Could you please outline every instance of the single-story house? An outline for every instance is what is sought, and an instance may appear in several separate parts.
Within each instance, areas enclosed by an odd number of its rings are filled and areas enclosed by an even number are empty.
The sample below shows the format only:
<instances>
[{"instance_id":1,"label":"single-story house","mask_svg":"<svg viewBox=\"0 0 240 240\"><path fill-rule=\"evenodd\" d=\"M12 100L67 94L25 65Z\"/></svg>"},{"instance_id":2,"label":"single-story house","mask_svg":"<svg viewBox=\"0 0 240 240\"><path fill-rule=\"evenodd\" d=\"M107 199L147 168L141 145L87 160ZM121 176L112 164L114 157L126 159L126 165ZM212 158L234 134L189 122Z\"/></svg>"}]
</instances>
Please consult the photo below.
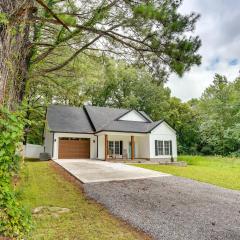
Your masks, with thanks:
<instances>
[{"instance_id":1,"label":"single-story house","mask_svg":"<svg viewBox=\"0 0 240 240\"><path fill-rule=\"evenodd\" d=\"M163 120L157 121L152 121L150 117L143 111L132 110L103 107L88 106L80 107L74 107L62 105L50 105L47 110L45 131L44 136L45 140L44 147L46 153L49 153L52 159L98 159L102 160L115 159L144 159L160 161L172 161L177 159L177 151L176 132L168 123Z\"/></svg>"}]
</instances>

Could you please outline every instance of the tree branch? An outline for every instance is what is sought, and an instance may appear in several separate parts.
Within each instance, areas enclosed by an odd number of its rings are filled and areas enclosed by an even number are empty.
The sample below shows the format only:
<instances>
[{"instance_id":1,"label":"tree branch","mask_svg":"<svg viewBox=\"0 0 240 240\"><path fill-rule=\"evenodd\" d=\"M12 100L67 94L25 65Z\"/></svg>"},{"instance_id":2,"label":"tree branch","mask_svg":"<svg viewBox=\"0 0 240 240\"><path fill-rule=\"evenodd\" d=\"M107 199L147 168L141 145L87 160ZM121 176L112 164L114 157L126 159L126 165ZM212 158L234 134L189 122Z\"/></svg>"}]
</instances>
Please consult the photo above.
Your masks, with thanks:
<instances>
[{"instance_id":1,"label":"tree branch","mask_svg":"<svg viewBox=\"0 0 240 240\"><path fill-rule=\"evenodd\" d=\"M36 0L44 9L45 7L45 11L46 10L55 18L57 22L63 26L70 32L71 32L67 25L60 19L59 18L42 0Z\"/></svg>"},{"instance_id":2,"label":"tree branch","mask_svg":"<svg viewBox=\"0 0 240 240\"><path fill-rule=\"evenodd\" d=\"M89 46L93 44L95 42L100 38L103 36L101 35L98 36L93 39L93 40L86 44L81 48L75 52L72 56L65 61L59 65L55 67L48 69L44 70L44 73L47 73L55 71L60 69L67 65L69 63L84 50Z\"/></svg>"}]
</instances>

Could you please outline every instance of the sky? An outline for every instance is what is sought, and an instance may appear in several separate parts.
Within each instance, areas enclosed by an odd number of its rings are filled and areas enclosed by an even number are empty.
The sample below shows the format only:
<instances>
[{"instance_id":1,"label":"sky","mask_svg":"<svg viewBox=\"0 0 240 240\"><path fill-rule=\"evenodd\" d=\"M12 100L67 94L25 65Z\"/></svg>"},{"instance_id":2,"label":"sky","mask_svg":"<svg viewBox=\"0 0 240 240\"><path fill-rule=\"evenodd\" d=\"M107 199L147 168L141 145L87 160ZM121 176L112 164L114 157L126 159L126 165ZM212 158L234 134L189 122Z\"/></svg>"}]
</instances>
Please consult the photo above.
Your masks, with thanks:
<instances>
[{"instance_id":1,"label":"sky","mask_svg":"<svg viewBox=\"0 0 240 240\"><path fill-rule=\"evenodd\" d=\"M171 90L173 95L185 101L189 100L192 98L199 98L207 87L212 83L215 73L218 73L226 76L230 82L240 75L239 71L240 69L240 0L184 0L183 4L179 10L183 13L195 12L200 14L201 16L196 24L196 28L193 35L197 35L201 38L202 44L199 52L202 57L202 64L199 66L195 66L181 78L173 74L171 75L167 85Z\"/></svg>"}]
</instances>

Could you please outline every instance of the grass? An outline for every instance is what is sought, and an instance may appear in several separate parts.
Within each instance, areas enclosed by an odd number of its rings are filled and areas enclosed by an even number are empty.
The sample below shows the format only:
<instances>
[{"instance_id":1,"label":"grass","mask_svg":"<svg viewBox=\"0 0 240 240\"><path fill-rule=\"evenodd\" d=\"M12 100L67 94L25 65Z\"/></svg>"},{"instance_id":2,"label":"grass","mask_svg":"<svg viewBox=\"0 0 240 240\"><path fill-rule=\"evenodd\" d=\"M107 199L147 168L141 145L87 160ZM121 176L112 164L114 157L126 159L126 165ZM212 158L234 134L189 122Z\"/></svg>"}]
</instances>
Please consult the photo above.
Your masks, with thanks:
<instances>
[{"instance_id":1,"label":"grass","mask_svg":"<svg viewBox=\"0 0 240 240\"><path fill-rule=\"evenodd\" d=\"M85 197L79 186L76 182L74 183L59 173L59 169L54 168L52 163L46 162L28 161L26 163L26 167L22 176L22 182L20 186L21 196L22 201L25 206L30 209L40 206L57 206L71 209L71 213L66 213L58 217L46 214L40 217L33 217L35 227L29 239L39 240L40 239L44 240L57 239L76 240L74 239L93 240L110 240L112 239L117 240L150 239L145 235L137 231L118 219L112 216L100 205L85 198Z\"/></svg>"},{"instance_id":2,"label":"grass","mask_svg":"<svg viewBox=\"0 0 240 240\"><path fill-rule=\"evenodd\" d=\"M227 158L211 156L179 156L177 161L184 161L188 163L188 167L182 167L165 165L141 164L133 164L136 166L172 174L173 175L184 177L208 183L222 187L231 189L240 190L240 158Z\"/></svg>"}]
</instances>

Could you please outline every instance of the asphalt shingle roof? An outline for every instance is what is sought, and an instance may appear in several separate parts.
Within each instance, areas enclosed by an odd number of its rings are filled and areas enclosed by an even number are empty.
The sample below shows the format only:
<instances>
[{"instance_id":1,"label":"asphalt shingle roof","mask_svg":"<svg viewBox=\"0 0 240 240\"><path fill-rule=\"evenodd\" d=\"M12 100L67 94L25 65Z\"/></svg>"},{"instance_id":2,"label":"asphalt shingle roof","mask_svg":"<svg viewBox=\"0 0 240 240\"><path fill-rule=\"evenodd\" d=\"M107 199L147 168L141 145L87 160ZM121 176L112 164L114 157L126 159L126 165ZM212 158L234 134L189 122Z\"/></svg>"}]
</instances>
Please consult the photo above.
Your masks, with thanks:
<instances>
[{"instance_id":1,"label":"asphalt shingle roof","mask_svg":"<svg viewBox=\"0 0 240 240\"><path fill-rule=\"evenodd\" d=\"M94 133L94 130L91 125L87 115L83 108L66 106L60 105L50 105L47 110L47 120L50 131L57 132L78 133Z\"/></svg>"},{"instance_id":2,"label":"asphalt shingle roof","mask_svg":"<svg viewBox=\"0 0 240 240\"><path fill-rule=\"evenodd\" d=\"M106 131L112 131L129 132L146 133L148 132L162 121L148 123L142 122L124 121L112 121L109 125L105 126L104 129Z\"/></svg>"},{"instance_id":3,"label":"asphalt shingle roof","mask_svg":"<svg viewBox=\"0 0 240 240\"><path fill-rule=\"evenodd\" d=\"M47 112L47 120L50 131L57 132L82 133L93 133L103 131L113 131L128 132L147 133L156 126L161 123L161 121L153 122L146 113L140 112L141 115L146 118L147 122L125 121L120 121L117 119L131 110L125 109L121 109L105 107L85 106L83 108L66 106L58 105L49 105Z\"/></svg>"},{"instance_id":4,"label":"asphalt shingle roof","mask_svg":"<svg viewBox=\"0 0 240 240\"><path fill-rule=\"evenodd\" d=\"M111 108L107 107L105 107L86 106L85 107L85 108L94 126L96 131L98 131L102 130L103 127L108 125L110 123L128 112L130 111L126 109Z\"/></svg>"}]
</instances>

